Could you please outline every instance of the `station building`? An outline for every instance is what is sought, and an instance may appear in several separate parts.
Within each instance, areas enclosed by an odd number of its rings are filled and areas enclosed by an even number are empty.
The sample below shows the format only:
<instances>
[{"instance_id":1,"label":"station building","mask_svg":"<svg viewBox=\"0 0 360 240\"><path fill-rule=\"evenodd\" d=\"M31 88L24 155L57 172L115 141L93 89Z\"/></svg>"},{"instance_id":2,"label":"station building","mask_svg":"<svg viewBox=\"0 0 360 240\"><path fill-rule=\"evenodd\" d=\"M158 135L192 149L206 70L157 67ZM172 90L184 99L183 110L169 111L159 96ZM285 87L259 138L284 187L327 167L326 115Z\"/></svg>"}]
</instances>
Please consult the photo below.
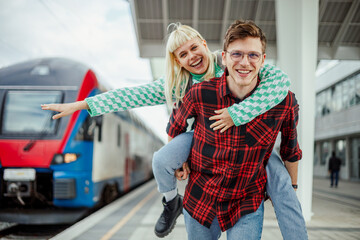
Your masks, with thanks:
<instances>
[{"instance_id":1,"label":"station building","mask_svg":"<svg viewBox=\"0 0 360 240\"><path fill-rule=\"evenodd\" d=\"M333 150L336 154L342 160L342 164L340 172L340 179L360 181L360 61L333 61L330 69L317 77L316 88L315 128L314 155L313 170L314 176L323 177L328 177L328 163Z\"/></svg>"}]
</instances>

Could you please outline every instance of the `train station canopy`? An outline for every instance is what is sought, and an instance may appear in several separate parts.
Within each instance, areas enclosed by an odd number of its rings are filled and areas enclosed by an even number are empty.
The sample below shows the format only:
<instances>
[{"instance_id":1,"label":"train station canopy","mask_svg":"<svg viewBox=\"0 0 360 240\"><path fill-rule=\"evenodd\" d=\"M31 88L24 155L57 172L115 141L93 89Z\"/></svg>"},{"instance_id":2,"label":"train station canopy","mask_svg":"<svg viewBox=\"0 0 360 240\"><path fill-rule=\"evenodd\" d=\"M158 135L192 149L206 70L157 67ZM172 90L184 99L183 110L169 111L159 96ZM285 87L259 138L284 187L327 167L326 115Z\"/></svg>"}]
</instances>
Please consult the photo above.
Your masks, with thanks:
<instances>
[{"instance_id":1,"label":"train station canopy","mask_svg":"<svg viewBox=\"0 0 360 240\"><path fill-rule=\"evenodd\" d=\"M211 50L221 49L224 35L227 28L235 19L249 19L253 20L264 30L268 40L267 59L277 59L277 37L276 0L129 0L138 42L138 46L141 57L150 58L163 57L165 52L164 47L168 33L167 28L170 23L178 22L192 26L200 32L207 41ZM319 18L318 25L318 59L356 60L360 59L360 0L319 0Z\"/></svg>"}]
</instances>

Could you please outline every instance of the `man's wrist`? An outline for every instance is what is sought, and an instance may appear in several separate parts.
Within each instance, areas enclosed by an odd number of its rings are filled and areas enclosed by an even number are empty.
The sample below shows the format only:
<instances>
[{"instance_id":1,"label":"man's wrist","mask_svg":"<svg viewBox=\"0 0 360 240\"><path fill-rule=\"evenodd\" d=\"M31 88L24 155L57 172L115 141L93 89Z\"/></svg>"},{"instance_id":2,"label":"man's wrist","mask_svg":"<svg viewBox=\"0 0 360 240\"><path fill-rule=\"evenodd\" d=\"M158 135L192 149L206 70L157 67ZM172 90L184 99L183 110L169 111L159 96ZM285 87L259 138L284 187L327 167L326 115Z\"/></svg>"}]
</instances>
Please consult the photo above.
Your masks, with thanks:
<instances>
[{"instance_id":1,"label":"man's wrist","mask_svg":"<svg viewBox=\"0 0 360 240\"><path fill-rule=\"evenodd\" d=\"M292 184L293 189L296 189L294 190L298 189L298 185L296 184Z\"/></svg>"}]
</instances>

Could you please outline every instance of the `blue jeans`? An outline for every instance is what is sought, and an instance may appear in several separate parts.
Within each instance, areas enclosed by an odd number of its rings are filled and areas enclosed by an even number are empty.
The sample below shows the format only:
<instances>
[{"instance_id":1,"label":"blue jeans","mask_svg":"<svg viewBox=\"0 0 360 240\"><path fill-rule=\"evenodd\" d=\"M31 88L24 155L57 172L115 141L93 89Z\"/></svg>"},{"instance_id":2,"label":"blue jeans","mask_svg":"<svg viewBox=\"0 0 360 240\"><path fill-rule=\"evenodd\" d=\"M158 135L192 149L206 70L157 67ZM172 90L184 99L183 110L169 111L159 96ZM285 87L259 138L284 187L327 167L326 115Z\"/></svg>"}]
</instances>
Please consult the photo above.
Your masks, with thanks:
<instances>
[{"instance_id":1,"label":"blue jeans","mask_svg":"<svg viewBox=\"0 0 360 240\"><path fill-rule=\"evenodd\" d=\"M249 240L257 240L261 239L263 225L264 207L264 203L262 202L256 212L251 213L244 216L239 219L234 226L227 230L227 239L230 240L242 240L240 239ZM183 210L185 224L188 236L188 240L215 240L219 239L221 235L221 230L217 218L215 217L209 229L201 224L190 216L188 212L184 208Z\"/></svg>"},{"instance_id":2,"label":"blue jeans","mask_svg":"<svg viewBox=\"0 0 360 240\"><path fill-rule=\"evenodd\" d=\"M267 175L267 192L271 198L282 235L285 240L291 239L298 240L308 240L306 227L302 212L300 203L292 186L290 177L282 161L275 151L273 151L266 167ZM175 170L181 167L182 165L187 159L189 155L193 136L193 132L186 132L176 137L154 154L152 165L154 175L158 185L159 192L163 193L171 191L176 188L176 179L174 175Z\"/></svg>"},{"instance_id":3,"label":"blue jeans","mask_svg":"<svg viewBox=\"0 0 360 240\"><path fill-rule=\"evenodd\" d=\"M181 168L184 162L186 162L190 153L193 136L193 131L183 133L177 136L169 142L156 152L154 154L152 162L152 167L155 179L157 182L159 192L162 193L168 192L174 190L177 186L177 180L174 175L176 169Z\"/></svg>"},{"instance_id":4,"label":"blue jeans","mask_svg":"<svg viewBox=\"0 0 360 240\"><path fill-rule=\"evenodd\" d=\"M334 184L334 179L335 181L335 186L339 185L338 184L339 175L339 171L332 170L331 173L331 177L330 175L331 179L331 188Z\"/></svg>"},{"instance_id":5,"label":"blue jeans","mask_svg":"<svg viewBox=\"0 0 360 240\"><path fill-rule=\"evenodd\" d=\"M274 209L282 235L284 240L304 240L308 239L307 231L304 219L302 213L301 205L292 186L291 179L279 155L274 151L273 151L266 166L267 178L266 190L272 201Z\"/></svg>"}]
</instances>

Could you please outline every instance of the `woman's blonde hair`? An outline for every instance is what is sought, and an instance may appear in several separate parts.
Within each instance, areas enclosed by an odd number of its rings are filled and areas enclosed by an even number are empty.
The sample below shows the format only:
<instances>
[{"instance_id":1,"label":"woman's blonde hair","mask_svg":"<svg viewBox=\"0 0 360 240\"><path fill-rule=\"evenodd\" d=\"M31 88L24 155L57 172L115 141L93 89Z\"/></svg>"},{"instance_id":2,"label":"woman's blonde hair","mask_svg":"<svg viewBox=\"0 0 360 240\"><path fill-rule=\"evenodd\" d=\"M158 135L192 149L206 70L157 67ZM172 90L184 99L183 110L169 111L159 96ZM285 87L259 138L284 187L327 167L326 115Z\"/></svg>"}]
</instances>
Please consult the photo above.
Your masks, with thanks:
<instances>
[{"instance_id":1,"label":"woman's blonde hair","mask_svg":"<svg viewBox=\"0 0 360 240\"><path fill-rule=\"evenodd\" d=\"M201 42L206 40L200 35L200 33L191 27L180 23L172 23L167 27L173 29L168 38L166 48L166 57L165 86L165 94L167 103L170 108L178 107L179 102L183 99L189 81L190 73L176 62L176 57L173 52L180 47L188 41L197 38ZM209 80L215 76L215 70L214 61L216 61L216 56L207 48L206 48L208 59L209 57L209 65L207 70L204 76L204 80Z\"/></svg>"}]
</instances>

